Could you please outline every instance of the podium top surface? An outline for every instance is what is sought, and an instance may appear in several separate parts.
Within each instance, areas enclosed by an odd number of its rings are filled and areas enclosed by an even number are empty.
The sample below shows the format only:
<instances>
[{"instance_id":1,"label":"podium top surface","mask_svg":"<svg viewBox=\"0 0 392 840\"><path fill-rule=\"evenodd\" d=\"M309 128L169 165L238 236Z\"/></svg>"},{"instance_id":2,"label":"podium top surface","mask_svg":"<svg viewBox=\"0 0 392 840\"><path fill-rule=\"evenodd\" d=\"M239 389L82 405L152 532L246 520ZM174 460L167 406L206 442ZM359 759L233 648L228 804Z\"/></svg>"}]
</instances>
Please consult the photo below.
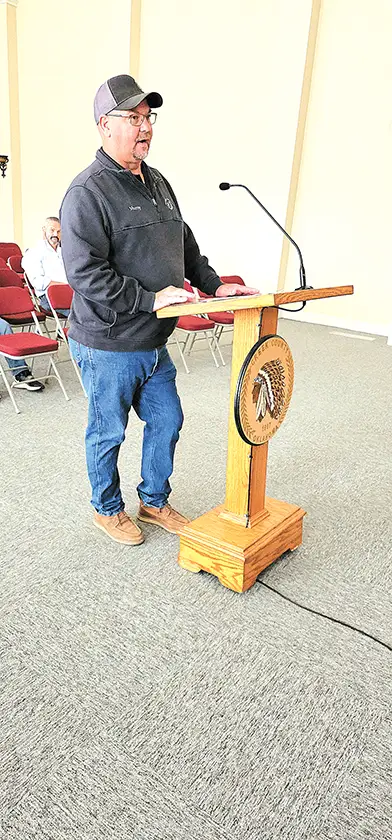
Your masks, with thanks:
<instances>
[{"instance_id":1,"label":"podium top surface","mask_svg":"<svg viewBox=\"0 0 392 840\"><path fill-rule=\"evenodd\" d=\"M202 298L194 303L187 303L175 304L162 308L156 312L157 318L178 317L184 315L194 315L212 312L234 311L244 309L258 309L283 305L289 303L300 303L304 301L349 295L353 294L354 289L352 285L347 285L317 289L308 289L289 292L280 292L268 294L244 295L233 296L224 298Z\"/></svg>"}]
</instances>

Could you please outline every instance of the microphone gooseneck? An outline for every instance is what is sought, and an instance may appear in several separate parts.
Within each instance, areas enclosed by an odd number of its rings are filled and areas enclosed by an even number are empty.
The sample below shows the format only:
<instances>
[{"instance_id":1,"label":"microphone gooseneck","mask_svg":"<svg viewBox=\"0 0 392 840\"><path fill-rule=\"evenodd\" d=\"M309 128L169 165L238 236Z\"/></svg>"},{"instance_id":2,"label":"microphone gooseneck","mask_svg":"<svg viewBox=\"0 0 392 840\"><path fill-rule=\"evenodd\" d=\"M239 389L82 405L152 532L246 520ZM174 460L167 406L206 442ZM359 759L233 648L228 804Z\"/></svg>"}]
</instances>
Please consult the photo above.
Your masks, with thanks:
<instances>
[{"instance_id":1,"label":"microphone gooseneck","mask_svg":"<svg viewBox=\"0 0 392 840\"><path fill-rule=\"evenodd\" d=\"M306 277L302 254L298 245L290 235L271 214L267 209L258 199L248 187L242 184L231 184L227 182L221 182L219 185L219 189L225 191L233 187L240 187L246 190L269 217L278 227L281 231L289 240L293 244L297 251L300 262L300 267L299 271L300 277L300 290L305 289L309 289L314 288L306 284Z\"/></svg>"}]
</instances>

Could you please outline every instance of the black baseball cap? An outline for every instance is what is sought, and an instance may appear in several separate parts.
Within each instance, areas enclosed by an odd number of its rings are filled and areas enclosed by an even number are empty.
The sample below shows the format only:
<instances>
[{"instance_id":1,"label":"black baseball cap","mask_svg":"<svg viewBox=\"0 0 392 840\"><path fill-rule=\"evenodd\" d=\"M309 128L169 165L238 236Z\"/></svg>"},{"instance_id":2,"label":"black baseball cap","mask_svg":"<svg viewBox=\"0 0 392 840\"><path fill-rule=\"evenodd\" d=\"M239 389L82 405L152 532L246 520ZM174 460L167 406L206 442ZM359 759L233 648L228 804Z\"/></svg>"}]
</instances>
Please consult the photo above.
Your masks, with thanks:
<instances>
[{"instance_id":1,"label":"black baseball cap","mask_svg":"<svg viewBox=\"0 0 392 840\"><path fill-rule=\"evenodd\" d=\"M145 99L150 107L155 108L161 107L163 103L162 96L156 92L151 92L147 93L143 92L133 77L124 74L113 77L104 82L97 91L94 101L94 112L95 122L98 123L101 115L109 114L111 110L120 109L132 109Z\"/></svg>"}]
</instances>

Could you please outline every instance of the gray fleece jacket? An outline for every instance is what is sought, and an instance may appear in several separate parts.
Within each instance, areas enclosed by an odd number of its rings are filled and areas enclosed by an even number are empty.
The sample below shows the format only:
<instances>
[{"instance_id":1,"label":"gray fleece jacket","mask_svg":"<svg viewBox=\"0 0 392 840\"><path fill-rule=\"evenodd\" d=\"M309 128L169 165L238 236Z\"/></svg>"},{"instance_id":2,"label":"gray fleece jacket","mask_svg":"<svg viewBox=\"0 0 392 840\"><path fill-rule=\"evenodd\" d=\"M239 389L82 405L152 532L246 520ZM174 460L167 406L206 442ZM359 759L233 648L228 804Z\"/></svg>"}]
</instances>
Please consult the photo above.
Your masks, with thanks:
<instances>
[{"instance_id":1,"label":"gray fleece jacket","mask_svg":"<svg viewBox=\"0 0 392 840\"><path fill-rule=\"evenodd\" d=\"M203 292L213 295L221 282L206 258L201 255L193 234L182 218L176 198L169 184L159 171L141 163L145 183L99 149L94 162L73 180L63 200L60 212L62 235L62 253L68 281L75 292L71 309L69 334L74 340L92 348L117 351L150 350L163 345L176 326L177 319L158 319L153 311L155 293L170 285L183 287L185 277Z\"/></svg>"}]
</instances>

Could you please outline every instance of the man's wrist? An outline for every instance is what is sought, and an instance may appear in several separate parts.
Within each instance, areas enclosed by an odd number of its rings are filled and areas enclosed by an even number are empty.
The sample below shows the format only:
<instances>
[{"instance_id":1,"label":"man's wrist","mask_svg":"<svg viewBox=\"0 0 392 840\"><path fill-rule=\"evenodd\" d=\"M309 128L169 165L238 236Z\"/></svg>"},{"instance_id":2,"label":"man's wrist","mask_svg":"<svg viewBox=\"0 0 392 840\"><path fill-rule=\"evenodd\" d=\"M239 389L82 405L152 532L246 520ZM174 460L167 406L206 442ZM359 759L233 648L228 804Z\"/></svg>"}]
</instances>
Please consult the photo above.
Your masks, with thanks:
<instances>
[{"instance_id":1,"label":"man's wrist","mask_svg":"<svg viewBox=\"0 0 392 840\"><path fill-rule=\"evenodd\" d=\"M216 287L213 293L214 296L216 296L216 293L219 288L224 285L220 279L218 277L219 283L217 283Z\"/></svg>"},{"instance_id":2,"label":"man's wrist","mask_svg":"<svg viewBox=\"0 0 392 840\"><path fill-rule=\"evenodd\" d=\"M225 285L224 283L220 282L220 283L217 287L214 292L214 296L217 296L217 292L219 288L220 288L224 285Z\"/></svg>"}]
</instances>

